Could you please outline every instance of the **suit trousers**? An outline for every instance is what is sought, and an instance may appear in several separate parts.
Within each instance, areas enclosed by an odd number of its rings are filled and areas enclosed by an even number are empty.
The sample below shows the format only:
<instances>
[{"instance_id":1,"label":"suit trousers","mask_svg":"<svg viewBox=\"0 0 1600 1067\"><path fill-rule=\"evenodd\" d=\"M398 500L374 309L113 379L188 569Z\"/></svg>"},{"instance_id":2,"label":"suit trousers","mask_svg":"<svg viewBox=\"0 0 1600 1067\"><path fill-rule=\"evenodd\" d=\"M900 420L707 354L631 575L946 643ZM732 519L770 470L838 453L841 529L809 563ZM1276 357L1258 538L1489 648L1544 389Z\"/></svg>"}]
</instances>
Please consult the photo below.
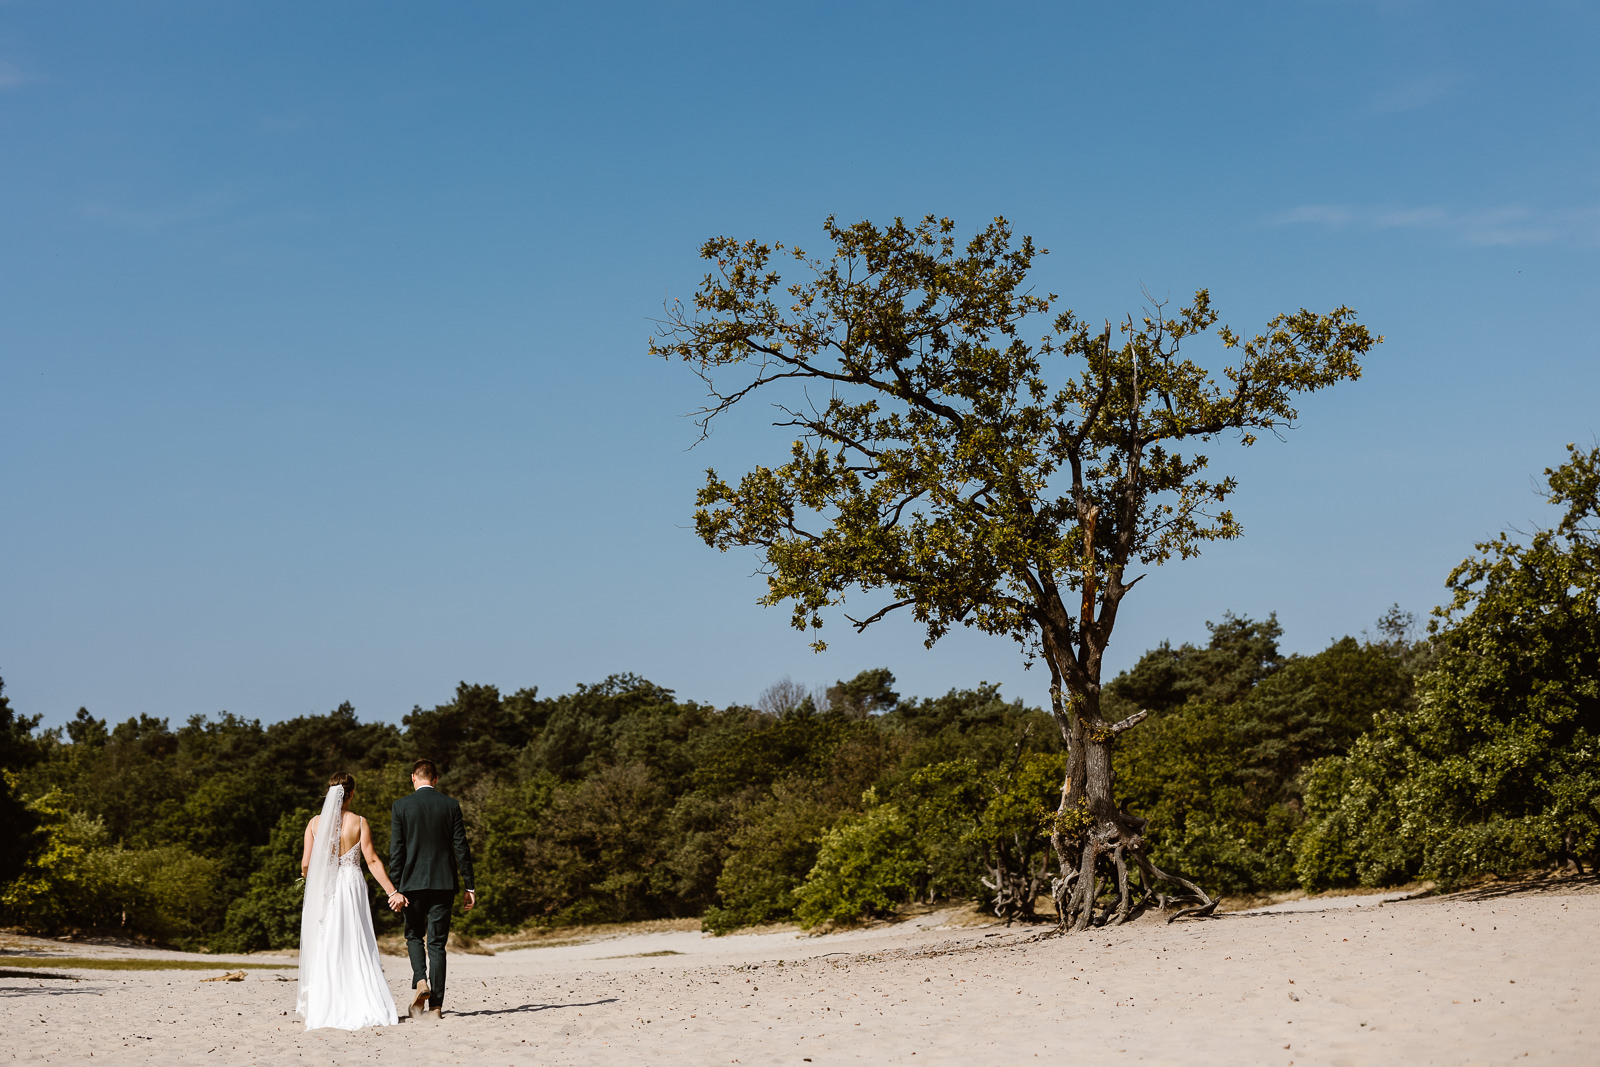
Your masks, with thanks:
<instances>
[{"instance_id":1,"label":"suit trousers","mask_svg":"<svg viewBox=\"0 0 1600 1067\"><path fill-rule=\"evenodd\" d=\"M403 910L404 928L408 954L413 972L412 988L425 979L429 982L429 1008L442 1006L446 977L446 944L450 930L451 914L455 893L451 890L417 890L404 893L409 902Z\"/></svg>"}]
</instances>

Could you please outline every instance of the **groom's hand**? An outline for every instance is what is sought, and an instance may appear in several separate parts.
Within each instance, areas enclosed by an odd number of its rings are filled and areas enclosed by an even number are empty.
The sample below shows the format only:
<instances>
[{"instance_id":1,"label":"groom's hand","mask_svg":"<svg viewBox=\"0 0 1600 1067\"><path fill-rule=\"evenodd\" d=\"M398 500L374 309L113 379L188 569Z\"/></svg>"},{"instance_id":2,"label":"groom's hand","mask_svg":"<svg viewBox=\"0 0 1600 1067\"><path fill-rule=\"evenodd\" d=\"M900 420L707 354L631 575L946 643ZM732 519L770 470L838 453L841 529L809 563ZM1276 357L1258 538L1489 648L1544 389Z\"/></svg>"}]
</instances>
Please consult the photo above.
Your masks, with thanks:
<instances>
[{"instance_id":1,"label":"groom's hand","mask_svg":"<svg viewBox=\"0 0 1600 1067\"><path fill-rule=\"evenodd\" d=\"M472 910L475 904L476 895L474 891L469 890L464 893L464 910L468 911Z\"/></svg>"},{"instance_id":2,"label":"groom's hand","mask_svg":"<svg viewBox=\"0 0 1600 1067\"><path fill-rule=\"evenodd\" d=\"M398 913L404 909L409 903L407 899L404 895L397 892L389 897L388 904L391 910Z\"/></svg>"}]
</instances>

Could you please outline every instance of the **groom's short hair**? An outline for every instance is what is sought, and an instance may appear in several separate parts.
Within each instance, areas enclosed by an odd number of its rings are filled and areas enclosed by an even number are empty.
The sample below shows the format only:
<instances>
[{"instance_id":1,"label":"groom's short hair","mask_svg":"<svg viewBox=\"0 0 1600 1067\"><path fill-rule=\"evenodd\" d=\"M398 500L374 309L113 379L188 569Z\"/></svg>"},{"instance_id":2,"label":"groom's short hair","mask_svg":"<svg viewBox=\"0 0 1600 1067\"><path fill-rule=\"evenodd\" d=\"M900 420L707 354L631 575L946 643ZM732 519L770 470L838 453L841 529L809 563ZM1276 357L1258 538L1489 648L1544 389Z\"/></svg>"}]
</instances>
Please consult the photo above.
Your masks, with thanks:
<instances>
[{"instance_id":1,"label":"groom's short hair","mask_svg":"<svg viewBox=\"0 0 1600 1067\"><path fill-rule=\"evenodd\" d=\"M435 764L431 759L417 759L413 765L412 776L431 782L438 781L438 772Z\"/></svg>"}]
</instances>

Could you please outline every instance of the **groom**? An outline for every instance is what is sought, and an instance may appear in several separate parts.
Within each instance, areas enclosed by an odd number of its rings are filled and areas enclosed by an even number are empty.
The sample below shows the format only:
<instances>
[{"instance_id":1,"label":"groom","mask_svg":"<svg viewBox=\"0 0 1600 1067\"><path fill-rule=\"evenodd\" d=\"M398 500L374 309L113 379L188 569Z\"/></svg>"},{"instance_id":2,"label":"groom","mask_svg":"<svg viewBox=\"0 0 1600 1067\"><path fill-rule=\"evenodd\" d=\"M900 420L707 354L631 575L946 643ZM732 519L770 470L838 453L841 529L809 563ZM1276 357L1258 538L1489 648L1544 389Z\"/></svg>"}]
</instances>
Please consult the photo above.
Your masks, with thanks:
<instances>
[{"instance_id":1,"label":"groom","mask_svg":"<svg viewBox=\"0 0 1600 1067\"><path fill-rule=\"evenodd\" d=\"M446 949L455 890L465 888L464 909L469 911L475 906L473 867L459 802L436 791L437 769L431 759L416 760L410 777L415 791L392 805L390 871L397 888L388 901L392 910L404 912L404 929L413 975L414 998L407 1014L414 1016L424 1012L441 1018L446 972Z\"/></svg>"}]
</instances>

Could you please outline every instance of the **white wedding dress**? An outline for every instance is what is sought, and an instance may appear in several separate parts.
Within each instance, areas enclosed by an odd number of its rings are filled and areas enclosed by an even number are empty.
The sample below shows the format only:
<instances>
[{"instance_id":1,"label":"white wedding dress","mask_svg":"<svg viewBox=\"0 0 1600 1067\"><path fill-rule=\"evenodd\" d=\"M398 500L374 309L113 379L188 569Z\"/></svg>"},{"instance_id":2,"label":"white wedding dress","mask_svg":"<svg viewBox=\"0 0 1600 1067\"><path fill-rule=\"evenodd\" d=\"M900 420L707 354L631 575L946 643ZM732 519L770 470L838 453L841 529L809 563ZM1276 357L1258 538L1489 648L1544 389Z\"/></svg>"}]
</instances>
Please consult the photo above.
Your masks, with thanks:
<instances>
[{"instance_id":1,"label":"white wedding dress","mask_svg":"<svg viewBox=\"0 0 1600 1067\"><path fill-rule=\"evenodd\" d=\"M297 1013L305 1017L307 1029L333 1027L349 1030L398 1023L398 1010L384 978L374 933L364 875L360 866L360 842L341 855L337 854L343 794L342 786L331 787L316 834L306 880L306 897L303 909Z\"/></svg>"}]
</instances>

